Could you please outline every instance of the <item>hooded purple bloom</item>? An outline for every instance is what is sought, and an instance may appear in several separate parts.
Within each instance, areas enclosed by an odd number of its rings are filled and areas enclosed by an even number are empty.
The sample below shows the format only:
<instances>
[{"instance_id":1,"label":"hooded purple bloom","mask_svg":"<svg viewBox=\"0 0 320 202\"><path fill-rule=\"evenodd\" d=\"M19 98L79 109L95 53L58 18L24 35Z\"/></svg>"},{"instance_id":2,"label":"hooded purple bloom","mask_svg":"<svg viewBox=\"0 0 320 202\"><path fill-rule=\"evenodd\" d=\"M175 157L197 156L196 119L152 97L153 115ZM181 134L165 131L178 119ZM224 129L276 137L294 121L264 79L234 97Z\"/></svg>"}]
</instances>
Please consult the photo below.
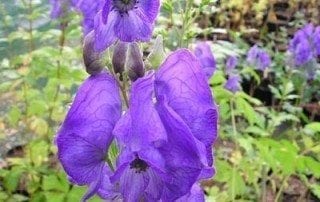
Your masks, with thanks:
<instances>
[{"instance_id":1,"label":"hooded purple bloom","mask_svg":"<svg viewBox=\"0 0 320 202\"><path fill-rule=\"evenodd\" d=\"M312 60L320 55L320 27L315 28L313 24L310 23L305 26L299 30L295 33L293 38L290 42L289 46L289 50L293 56L294 60L296 66L302 66L312 61Z\"/></svg>"},{"instance_id":2,"label":"hooded purple bloom","mask_svg":"<svg viewBox=\"0 0 320 202\"><path fill-rule=\"evenodd\" d=\"M209 44L205 42L199 42L196 47L194 52L196 56L200 62L202 68L206 75L208 79L212 76L216 68L216 64L215 59L212 53L211 48Z\"/></svg>"},{"instance_id":3,"label":"hooded purple bloom","mask_svg":"<svg viewBox=\"0 0 320 202\"><path fill-rule=\"evenodd\" d=\"M234 56L229 56L226 61L226 70L227 74L230 74L235 68L238 64L238 58Z\"/></svg>"},{"instance_id":4,"label":"hooded purple bloom","mask_svg":"<svg viewBox=\"0 0 320 202\"><path fill-rule=\"evenodd\" d=\"M94 29L94 19L98 12L102 9L105 2L105 0L78 0L77 7L79 9L83 16L83 30L85 35L86 35L91 31Z\"/></svg>"},{"instance_id":5,"label":"hooded purple bloom","mask_svg":"<svg viewBox=\"0 0 320 202\"><path fill-rule=\"evenodd\" d=\"M120 106L119 89L109 74L103 73L90 77L80 88L73 104L58 134L57 141L59 158L64 168L74 183L81 185L89 185L90 187L85 199L97 193L103 198L109 200L117 199L127 201L174 201L183 197L196 201L202 197L200 189L196 183L202 179L212 177L214 172L213 167L212 147L217 135L217 111L205 76L196 58L188 50L180 50L169 56L156 73L152 72L134 82L131 89L129 108L120 118ZM104 161L109 146L113 138L112 133L115 137L120 150L120 154L117 160L115 173L112 173Z\"/></svg>"},{"instance_id":6,"label":"hooded purple bloom","mask_svg":"<svg viewBox=\"0 0 320 202\"><path fill-rule=\"evenodd\" d=\"M247 54L247 62L251 65L255 66L258 69L263 71L271 64L271 60L269 54L265 51L260 48L256 45L252 47L251 47Z\"/></svg>"},{"instance_id":7,"label":"hooded purple bloom","mask_svg":"<svg viewBox=\"0 0 320 202\"><path fill-rule=\"evenodd\" d=\"M102 51L106 49L118 39L123 42L146 41L150 40L152 35L153 25L157 15L159 11L160 4L160 0L106 0L102 10L95 17L94 24L94 28L96 36L96 41L95 46L97 51Z\"/></svg>"},{"instance_id":8,"label":"hooded purple bloom","mask_svg":"<svg viewBox=\"0 0 320 202\"><path fill-rule=\"evenodd\" d=\"M54 19L59 18L65 16L67 12L71 9L71 6L74 6L78 0L49 0L49 1L52 6L51 14L50 14L52 19L53 17Z\"/></svg>"},{"instance_id":9,"label":"hooded purple bloom","mask_svg":"<svg viewBox=\"0 0 320 202\"><path fill-rule=\"evenodd\" d=\"M314 44L315 50L316 48L316 53L319 58L320 54L320 26L318 26L315 30L313 37Z\"/></svg>"},{"instance_id":10,"label":"hooded purple bloom","mask_svg":"<svg viewBox=\"0 0 320 202\"><path fill-rule=\"evenodd\" d=\"M241 79L240 78L238 75L232 75L234 76L230 76L224 86L224 88L234 93L235 93L241 89L240 82Z\"/></svg>"},{"instance_id":11,"label":"hooded purple bloom","mask_svg":"<svg viewBox=\"0 0 320 202\"><path fill-rule=\"evenodd\" d=\"M87 185L90 187L83 199L87 199L98 191L102 183L109 183L108 176L111 172L105 161L107 150L113 138L112 131L121 114L121 102L118 87L114 78L105 71L97 75L89 77L80 87L72 105L57 135L56 142L58 149L58 157L64 169L73 183L80 185ZM112 190L112 186L107 186ZM108 193L108 190L103 191ZM112 191L110 195L113 195Z\"/></svg>"},{"instance_id":12,"label":"hooded purple bloom","mask_svg":"<svg viewBox=\"0 0 320 202\"><path fill-rule=\"evenodd\" d=\"M204 192L199 185L199 183L198 185L197 183L193 185L190 192L184 196L180 198L177 200L175 201L178 202L205 202L205 199Z\"/></svg>"}]
</instances>

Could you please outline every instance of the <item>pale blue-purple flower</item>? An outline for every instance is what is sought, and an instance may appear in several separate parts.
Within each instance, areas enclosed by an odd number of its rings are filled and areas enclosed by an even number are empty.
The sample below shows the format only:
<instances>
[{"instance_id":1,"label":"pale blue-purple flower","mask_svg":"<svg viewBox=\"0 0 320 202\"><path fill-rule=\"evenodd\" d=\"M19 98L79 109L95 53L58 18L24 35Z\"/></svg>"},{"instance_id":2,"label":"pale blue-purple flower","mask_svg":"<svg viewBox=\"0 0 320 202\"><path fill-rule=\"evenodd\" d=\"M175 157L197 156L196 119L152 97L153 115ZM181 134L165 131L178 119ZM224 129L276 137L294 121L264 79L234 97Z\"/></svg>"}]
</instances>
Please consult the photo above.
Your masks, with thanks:
<instances>
[{"instance_id":1,"label":"pale blue-purple flower","mask_svg":"<svg viewBox=\"0 0 320 202\"><path fill-rule=\"evenodd\" d=\"M106 0L102 10L95 16L94 23L94 29L96 37L96 41L95 46L97 51L103 51L111 45L118 39L124 42L145 41L149 41L152 35L153 26L157 15L158 15L160 4L160 0Z\"/></svg>"},{"instance_id":2,"label":"pale blue-purple flower","mask_svg":"<svg viewBox=\"0 0 320 202\"><path fill-rule=\"evenodd\" d=\"M238 64L238 58L235 56L229 56L226 61L226 73L229 74L233 71Z\"/></svg>"},{"instance_id":3,"label":"pale blue-purple flower","mask_svg":"<svg viewBox=\"0 0 320 202\"><path fill-rule=\"evenodd\" d=\"M78 0L49 0L50 3L52 7L51 12L51 18L57 18L64 17L71 9L71 7L75 6Z\"/></svg>"},{"instance_id":4,"label":"pale blue-purple flower","mask_svg":"<svg viewBox=\"0 0 320 202\"><path fill-rule=\"evenodd\" d=\"M241 87L240 83L241 79L238 75L230 75L228 79L224 86L224 88L232 92L232 93L236 93L236 92L240 91Z\"/></svg>"},{"instance_id":5,"label":"pale blue-purple flower","mask_svg":"<svg viewBox=\"0 0 320 202\"><path fill-rule=\"evenodd\" d=\"M254 66L258 69L263 71L268 67L269 67L271 63L271 59L268 53L262 49L260 48L256 45L252 46L254 47L251 47L247 54L247 61L250 65Z\"/></svg>"},{"instance_id":6,"label":"pale blue-purple flower","mask_svg":"<svg viewBox=\"0 0 320 202\"><path fill-rule=\"evenodd\" d=\"M121 116L121 103L117 83L108 73L104 72L90 77L80 88L68 114L57 136L58 156L66 172L73 183L90 186L84 200L96 193L106 200L141 201L173 201L178 200L203 201L203 193L197 183L202 179L210 178L214 174L213 165L212 147L217 135L217 109L212 97L206 78L197 59L188 50L179 50L170 55L157 72L150 72L133 82L130 94L129 109ZM105 160L108 148L114 137L120 151L114 173Z\"/></svg>"},{"instance_id":7,"label":"pale blue-purple flower","mask_svg":"<svg viewBox=\"0 0 320 202\"><path fill-rule=\"evenodd\" d=\"M294 64L299 67L305 65L315 59L320 55L320 27L314 27L314 25L310 23L305 26L296 32L293 37L289 44L289 50L291 53L294 59Z\"/></svg>"},{"instance_id":8,"label":"pale blue-purple flower","mask_svg":"<svg viewBox=\"0 0 320 202\"><path fill-rule=\"evenodd\" d=\"M206 75L208 79L213 75L215 70L216 70L216 62L210 46L207 42L199 42L196 46L194 53L200 62L202 68Z\"/></svg>"}]
</instances>

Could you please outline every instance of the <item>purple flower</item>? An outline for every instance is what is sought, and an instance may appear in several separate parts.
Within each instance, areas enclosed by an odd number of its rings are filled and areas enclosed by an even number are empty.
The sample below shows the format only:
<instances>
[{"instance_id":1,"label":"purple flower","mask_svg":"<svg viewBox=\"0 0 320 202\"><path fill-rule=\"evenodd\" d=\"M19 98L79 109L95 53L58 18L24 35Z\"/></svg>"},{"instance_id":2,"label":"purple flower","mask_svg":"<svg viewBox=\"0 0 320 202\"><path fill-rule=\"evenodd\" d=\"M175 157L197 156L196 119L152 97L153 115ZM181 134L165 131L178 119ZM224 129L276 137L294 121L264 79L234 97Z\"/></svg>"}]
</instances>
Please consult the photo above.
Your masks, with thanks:
<instances>
[{"instance_id":1,"label":"purple flower","mask_svg":"<svg viewBox=\"0 0 320 202\"><path fill-rule=\"evenodd\" d=\"M224 86L224 88L234 93L235 93L241 89L240 82L240 77L237 75L232 75L234 76L230 76Z\"/></svg>"},{"instance_id":2,"label":"purple flower","mask_svg":"<svg viewBox=\"0 0 320 202\"><path fill-rule=\"evenodd\" d=\"M238 58L234 56L229 56L226 61L226 70L227 74L229 74L234 70L238 63Z\"/></svg>"},{"instance_id":3,"label":"purple flower","mask_svg":"<svg viewBox=\"0 0 320 202\"><path fill-rule=\"evenodd\" d=\"M197 184L199 180L211 177L214 172L213 167L212 147L217 135L217 111L205 76L196 58L186 50L179 50L169 56L157 72L151 72L133 82L131 90L129 108L120 118L121 110L121 105L118 87L114 79L105 72L90 77L79 89L77 95L59 132L56 140L58 147L58 156L71 181L79 185L90 185L84 200L96 193L105 199L110 200L138 201L142 200L149 201L172 201L186 198L196 201L203 198L203 194ZM105 163L106 153L114 136L120 151L117 161L115 172Z\"/></svg>"},{"instance_id":4,"label":"purple flower","mask_svg":"<svg viewBox=\"0 0 320 202\"><path fill-rule=\"evenodd\" d=\"M312 60L313 57L312 50L308 41L306 40L301 40L297 46L294 53L295 63L296 65L300 66L305 64Z\"/></svg>"},{"instance_id":5,"label":"purple flower","mask_svg":"<svg viewBox=\"0 0 320 202\"><path fill-rule=\"evenodd\" d=\"M71 6L74 6L76 4L77 0L49 0L49 1L52 6L51 14L51 18L55 19L57 18L64 17L68 12L71 8Z\"/></svg>"},{"instance_id":6,"label":"purple flower","mask_svg":"<svg viewBox=\"0 0 320 202\"><path fill-rule=\"evenodd\" d=\"M216 68L216 64L215 59L212 53L211 48L209 44L205 42L199 42L196 47L194 52L196 56L200 62L202 68L206 75L208 79L212 76Z\"/></svg>"},{"instance_id":7,"label":"purple flower","mask_svg":"<svg viewBox=\"0 0 320 202\"><path fill-rule=\"evenodd\" d=\"M94 28L96 37L96 41L95 46L97 51L103 51L112 44L118 39L123 42L146 41L150 40L152 34L153 26L154 22L159 11L160 1L158 0L145 0L141 1L135 0L106 0L102 10L95 16L94 23Z\"/></svg>"},{"instance_id":8,"label":"purple flower","mask_svg":"<svg viewBox=\"0 0 320 202\"><path fill-rule=\"evenodd\" d=\"M251 47L247 54L247 62L251 65L255 66L258 69L263 71L271 64L271 60L269 54L265 51L260 48L256 45L252 47Z\"/></svg>"},{"instance_id":9,"label":"purple flower","mask_svg":"<svg viewBox=\"0 0 320 202\"><path fill-rule=\"evenodd\" d=\"M108 178L111 173L110 169L105 162L105 158L109 146L113 139L112 131L121 114L121 102L118 87L114 78L105 71L97 75L89 77L82 85L79 89L74 101L57 135L56 141L58 148L58 157L64 169L73 183L80 185L87 185L90 187L83 199L87 199L97 192L98 192L102 184L109 183L108 189L113 190ZM112 191L109 195L115 195ZM103 191L108 193L108 190Z\"/></svg>"},{"instance_id":10,"label":"purple flower","mask_svg":"<svg viewBox=\"0 0 320 202\"><path fill-rule=\"evenodd\" d=\"M91 31L94 29L94 19L98 12L102 9L105 2L105 0L78 0L77 6L76 6L78 10L82 13L83 17L83 23L82 21L83 26L83 30L85 35L86 35Z\"/></svg>"},{"instance_id":11,"label":"purple flower","mask_svg":"<svg viewBox=\"0 0 320 202\"><path fill-rule=\"evenodd\" d=\"M318 26L315 30L313 37L314 46L316 51L316 54L319 58L320 54L320 26Z\"/></svg>"},{"instance_id":12,"label":"purple flower","mask_svg":"<svg viewBox=\"0 0 320 202\"><path fill-rule=\"evenodd\" d=\"M290 42L289 46L289 50L294 58L294 62L296 66L302 66L312 61L312 60L320 55L320 30L319 26L315 28L313 24L310 23L305 26L299 30L295 33L293 38Z\"/></svg>"}]
</instances>

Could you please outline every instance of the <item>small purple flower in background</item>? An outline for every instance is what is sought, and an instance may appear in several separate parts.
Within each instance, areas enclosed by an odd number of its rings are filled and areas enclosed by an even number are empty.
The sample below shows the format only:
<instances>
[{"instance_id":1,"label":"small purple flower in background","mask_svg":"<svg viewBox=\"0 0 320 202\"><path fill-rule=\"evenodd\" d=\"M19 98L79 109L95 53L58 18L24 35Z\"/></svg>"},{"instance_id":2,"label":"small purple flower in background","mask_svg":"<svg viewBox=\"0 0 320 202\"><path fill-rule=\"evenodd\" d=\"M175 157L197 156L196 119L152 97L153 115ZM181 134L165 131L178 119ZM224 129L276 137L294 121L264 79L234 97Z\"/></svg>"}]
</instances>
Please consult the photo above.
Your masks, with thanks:
<instances>
[{"instance_id":1,"label":"small purple flower in background","mask_svg":"<svg viewBox=\"0 0 320 202\"><path fill-rule=\"evenodd\" d=\"M205 42L199 42L196 46L194 53L200 62L202 68L206 75L208 79L213 75L215 70L216 70L216 62L212 52L209 44Z\"/></svg>"},{"instance_id":2,"label":"small purple flower in background","mask_svg":"<svg viewBox=\"0 0 320 202\"><path fill-rule=\"evenodd\" d=\"M235 56L229 56L226 61L226 73L229 74L233 71L238 64L238 58Z\"/></svg>"},{"instance_id":3,"label":"small purple flower in background","mask_svg":"<svg viewBox=\"0 0 320 202\"><path fill-rule=\"evenodd\" d=\"M152 35L153 25L158 14L160 5L160 0L145 0L141 1L135 0L106 0L102 10L95 17L94 24L94 28L96 37L96 41L95 46L97 51L103 51L111 45L118 39L124 42L145 41L149 41Z\"/></svg>"},{"instance_id":4,"label":"small purple flower in background","mask_svg":"<svg viewBox=\"0 0 320 202\"><path fill-rule=\"evenodd\" d=\"M254 47L251 47L247 54L247 61L250 65L254 66L258 69L263 71L268 67L270 66L271 62L271 60L269 55L267 52L260 48L256 45L252 46Z\"/></svg>"},{"instance_id":5,"label":"small purple flower in background","mask_svg":"<svg viewBox=\"0 0 320 202\"><path fill-rule=\"evenodd\" d=\"M55 19L58 18L63 17L68 13L72 6L76 6L75 5L77 1L78 0L49 0L49 1L52 6L51 15L50 13L51 18Z\"/></svg>"},{"instance_id":6,"label":"small purple flower in background","mask_svg":"<svg viewBox=\"0 0 320 202\"><path fill-rule=\"evenodd\" d=\"M212 177L214 173L213 162L212 146L217 136L217 108L213 100L207 79L197 59L188 50L178 50L170 55L157 72L149 72L143 77L137 79L132 85L128 110L121 117L121 104L118 86L114 78L109 74L105 72L89 77L81 86L63 124L57 135L58 156L66 172L73 183L80 185L88 185L89 189L84 197L84 201L97 193L101 197L107 200L142 201L204 201L204 194L198 184L200 180ZM106 162L107 151L114 137L120 151L116 164L115 172Z\"/></svg>"},{"instance_id":7,"label":"small purple flower in background","mask_svg":"<svg viewBox=\"0 0 320 202\"><path fill-rule=\"evenodd\" d=\"M289 44L289 51L292 55L294 59L294 62L296 66L301 66L305 65L315 59L320 55L320 26L316 27L311 23L310 23L305 26L296 32L293 37Z\"/></svg>"},{"instance_id":8,"label":"small purple flower in background","mask_svg":"<svg viewBox=\"0 0 320 202\"><path fill-rule=\"evenodd\" d=\"M241 78L237 75L232 75L231 77L230 75L227 81L224 86L224 88L234 93L237 93L235 92L240 91L241 88L240 83Z\"/></svg>"}]
</instances>

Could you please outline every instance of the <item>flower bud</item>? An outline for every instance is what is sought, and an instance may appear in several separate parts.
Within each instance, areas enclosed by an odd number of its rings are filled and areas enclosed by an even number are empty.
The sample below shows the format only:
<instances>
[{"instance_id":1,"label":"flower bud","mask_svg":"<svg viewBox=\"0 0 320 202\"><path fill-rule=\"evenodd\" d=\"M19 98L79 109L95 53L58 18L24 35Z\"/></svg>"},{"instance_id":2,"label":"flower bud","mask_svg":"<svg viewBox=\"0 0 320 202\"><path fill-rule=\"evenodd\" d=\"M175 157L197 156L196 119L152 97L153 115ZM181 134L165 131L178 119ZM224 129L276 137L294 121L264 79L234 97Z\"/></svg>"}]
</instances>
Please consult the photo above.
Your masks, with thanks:
<instances>
[{"instance_id":1,"label":"flower bud","mask_svg":"<svg viewBox=\"0 0 320 202\"><path fill-rule=\"evenodd\" d=\"M152 67L158 67L163 61L165 57L165 53L163 45L163 37L160 35L158 35L154 43L152 50L147 59L150 63Z\"/></svg>"},{"instance_id":2,"label":"flower bud","mask_svg":"<svg viewBox=\"0 0 320 202\"><path fill-rule=\"evenodd\" d=\"M101 54L94 49L94 32L92 31L86 36L84 40L83 53L83 58L85 66L87 73L91 75L95 75L101 72L104 66L101 60Z\"/></svg>"},{"instance_id":3,"label":"flower bud","mask_svg":"<svg viewBox=\"0 0 320 202\"><path fill-rule=\"evenodd\" d=\"M112 61L114 71L117 75L118 72L120 75L121 78L122 76L122 74L125 68L126 58L127 57L128 43L123 42L119 41L115 46L113 54Z\"/></svg>"},{"instance_id":4,"label":"flower bud","mask_svg":"<svg viewBox=\"0 0 320 202\"><path fill-rule=\"evenodd\" d=\"M126 62L125 66L128 73L129 78L133 81L137 80L139 78L144 76L145 68L144 70L143 56L139 48L138 44L134 42L135 43L130 43L128 49Z\"/></svg>"}]
</instances>

